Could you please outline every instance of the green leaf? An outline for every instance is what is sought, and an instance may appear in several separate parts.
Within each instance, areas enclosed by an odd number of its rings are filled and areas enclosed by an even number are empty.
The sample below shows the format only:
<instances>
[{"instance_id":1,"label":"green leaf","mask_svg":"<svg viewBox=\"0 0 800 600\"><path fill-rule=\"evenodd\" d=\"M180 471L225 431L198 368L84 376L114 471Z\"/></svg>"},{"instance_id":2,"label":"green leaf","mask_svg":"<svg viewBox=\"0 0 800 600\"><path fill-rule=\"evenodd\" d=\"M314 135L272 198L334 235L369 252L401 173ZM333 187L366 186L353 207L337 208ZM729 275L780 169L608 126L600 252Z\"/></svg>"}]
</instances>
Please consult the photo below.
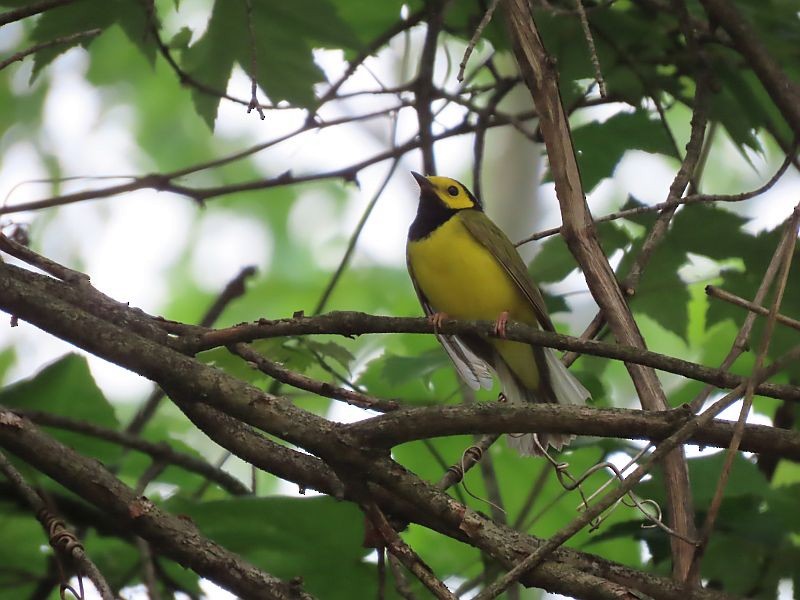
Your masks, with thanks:
<instances>
[{"instance_id":1,"label":"green leaf","mask_svg":"<svg viewBox=\"0 0 800 600\"><path fill-rule=\"evenodd\" d=\"M553 315L560 312L569 312L569 308L563 295L550 294L547 290L543 289L541 291L544 299L546 308L549 314Z\"/></svg>"},{"instance_id":2,"label":"green leaf","mask_svg":"<svg viewBox=\"0 0 800 600\"><path fill-rule=\"evenodd\" d=\"M553 235L540 244L539 251L529 265L529 273L534 281L540 284L552 283L561 281L579 267L561 235ZM611 256L613 252L624 247L630 243L630 237L623 229L610 222L598 224L597 229L606 255ZM550 312L558 312L547 306ZM557 309L562 305L556 304Z\"/></svg>"},{"instance_id":3,"label":"green leaf","mask_svg":"<svg viewBox=\"0 0 800 600\"><path fill-rule=\"evenodd\" d=\"M594 122L573 129L573 137L585 191L589 192L604 178L611 177L617 164L628 150L637 149L647 152L663 154L669 156L673 154L673 147L662 123L652 118L648 112L640 110L630 113L618 113L602 123Z\"/></svg>"},{"instance_id":4,"label":"green leaf","mask_svg":"<svg viewBox=\"0 0 800 600\"><path fill-rule=\"evenodd\" d=\"M374 2L366 0L330 0L340 19L347 24L352 31L361 41L363 45L368 44L381 35L398 21L400 16L402 7L407 4L412 11L419 9L419 1L406 2L402 0L384 0L380 2ZM348 55L348 46L345 46L347 59L352 58Z\"/></svg>"},{"instance_id":5,"label":"green leaf","mask_svg":"<svg viewBox=\"0 0 800 600\"><path fill-rule=\"evenodd\" d=\"M448 359L440 348L435 348L415 356L409 356L387 355L383 361L383 374L388 384L393 385L402 385L411 381L422 379L428 381L432 373L448 364Z\"/></svg>"},{"instance_id":6,"label":"green leaf","mask_svg":"<svg viewBox=\"0 0 800 600\"><path fill-rule=\"evenodd\" d=\"M0 590L7 587L23 585L43 575L46 570L47 559L50 552L47 542L47 536L39 523L31 512L19 510L16 505L4 500L0 504L2 511L0 518L0 526L3 532L3 544L0 544L0 563L3 567L0 571Z\"/></svg>"},{"instance_id":7,"label":"green leaf","mask_svg":"<svg viewBox=\"0 0 800 600\"><path fill-rule=\"evenodd\" d=\"M9 386L0 391L0 404L13 408L35 411L41 411L85 421L100 426L113 429L118 428L119 424L112 407L96 384L90 372L85 358L75 354L69 354L43 369L32 378ZM113 462L120 456L121 448L117 445L80 434L54 428L47 428L55 438L79 452L96 458L107 463Z\"/></svg>"},{"instance_id":8,"label":"green leaf","mask_svg":"<svg viewBox=\"0 0 800 600\"><path fill-rule=\"evenodd\" d=\"M561 281L575 269L577 265L564 240L560 235L552 236L542 243L539 251L531 262L529 268L529 272L534 281L540 284Z\"/></svg>"},{"instance_id":9,"label":"green leaf","mask_svg":"<svg viewBox=\"0 0 800 600\"><path fill-rule=\"evenodd\" d=\"M629 300L633 309L647 315L666 329L686 339L688 335L688 306L690 299L688 287L678 274L679 269L689 260L688 253L700 255L716 260L726 260L750 252L754 246L754 238L741 229L747 220L729 211L710 206L700 205L681 208L675 216L667 235L652 255L634 296ZM620 263L618 270L621 279L628 274L635 258L640 254L642 243L641 238L633 246ZM649 228L655 220L655 214L634 215L628 219ZM632 198L624 207L631 208L641 205ZM670 302L664 302L664 297L670 297Z\"/></svg>"},{"instance_id":10,"label":"green leaf","mask_svg":"<svg viewBox=\"0 0 800 600\"><path fill-rule=\"evenodd\" d=\"M353 354L346 348L332 341L321 342L311 339L304 339L303 345L314 353L324 358L332 359L349 372L351 364L356 360Z\"/></svg>"},{"instance_id":11,"label":"green leaf","mask_svg":"<svg viewBox=\"0 0 800 600\"><path fill-rule=\"evenodd\" d=\"M678 245L668 237L653 254L641 278L634 296L628 301L634 311L647 315L665 329L676 334L685 340L688 334L688 306L690 295L686 284L677 273L686 260L686 256ZM642 243L637 243L624 258L619 268L620 273L627 273L634 257L639 255ZM664 298L670 298L667 303Z\"/></svg>"},{"instance_id":12,"label":"green leaf","mask_svg":"<svg viewBox=\"0 0 800 600\"><path fill-rule=\"evenodd\" d=\"M601 241L601 244L606 256L610 257L615 251L623 249L632 241L628 232L623 228L619 226L612 221L598 223L596 227L598 235Z\"/></svg>"},{"instance_id":13,"label":"green leaf","mask_svg":"<svg viewBox=\"0 0 800 600\"><path fill-rule=\"evenodd\" d=\"M670 234L675 243L689 252L702 255L717 260L743 256L755 249L754 237L742 229L748 220L727 210L708 205L697 205L680 210L675 216Z\"/></svg>"},{"instance_id":14,"label":"green leaf","mask_svg":"<svg viewBox=\"0 0 800 600\"><path fill-rule=\"evenodd\" d=\"M778 130L778 124L783 125L783 119L775 113L773 100L764 92L761 82L752 72L741 67L740 56L736 51L720 46L715 46L711 54L712 62L711 68L716 80L710 104L710 118L720 122L725 128L742 156L749 162L749 158L744 151L745 147L760 153L763 149L756 133L761 129Z\"/></svg>"},{"instance_id":15,"label":"green leaf","mask_svg":"<svg viewBox=\"0 0 800 600\"><path fill-rule=\"evenodd\" d=\"M171 39L168 44L169 48L175 50L185 50L189 46L193 33L191 29L187 27L183 27Z\"/></svg>"},{"instance_id":16,"label":"green leaf","mask_svg":"<svg viewBox=\"0 0 800 600\"><path fill-rule=\"evenodd\" d=\"M329 497L299 498L276 497L264 498L251 497L200 503L178 498L167 503L168 509L177 514L187 515L198 526L202 533L274 575L286 580L302 575L305 589L319 598L344 599L374 597L376 585L374 566L363 561L368 551L362 547L363 532L363 516L353 504L339 502Z\"/></svg>"},{"instance_id":17,"label":"green leaf","mask_svg":"<svg viewBox=\"0 0 800 600\"><path fill-rule=\"evenodd\" d=\"M136 0L83 0L45 11L37 21L31 36L32 41L37 43L46 42L62 37L94 29L105 30L116 24L122 28L130 42L134 44L152 64L155 57L155 47L147 34L148 30L147 17L141 3ZM83 38L67 44L60 44L40 50L35 54L34 67L31 76L31 81L35 80L41 70L58 56L77 44L86 47L96 38Z\"/></svg>"},{"instance_id":18,"label":"green leaf","mask_svg":"<svg viewBox=\"0 0 800 600\"><path fill-rule=\"evenodd\" d=\"M283 100L300 107L311 107L314 102L313 85L322 79L322 72L313 62L312 47L325 47L359 49L361 43L348 24L341 19L328 0L300 0L289 2L274 0L252 0L252 25L254 33L254 45L250 42L246 4L241 0L218 0L215 4L206 32L201 39L186 50L183 56L185 70L196 80L215 92L192 90L197 110L212 130L221 93L225 93L234 65L238 64L251 76L254 57L257 81L273 104ZM249 88L235 95L244 98L249 97Z\"/></svg>"},{"instance_id":19,"label":"green leaf","mask_svg":"<svg viewBox=\"0 0 800 600\"><path fill-rule=\"evenodd\" d=\"M688 460L690 477L695 506L700 507L707 507L714 494L725 455L724 451L711 455ZM725 490L726 499L741 497L758 497L767 483L763 475L755 465L738 454L733 463L728 483ZM650 481L640 484L639 490L642 495L656 497L660 502L663 498L663 481L661 473L657 472Z\"/></svg>"},{"instance_id":20,"label":"green leaf","mask_svg":"<svg viewBox=\"0 0 800 600\"><path fill-rule=\"evenodd\" d=\"M657 213L654 211L647 211L625 217L625 220L640 226L644 229L649 229L653 224L657 217ZM625 203L619 210L627 210L637 208L645 208L649 206L632 195L629 195Z\"/></svg>"},{"instance_id":21,"label":"green leaf","mask_svg":"<svg viewBox=\"0 0 800 600\"><path fill-rule=\"evenodd\" d=\"M741 256L743 263L743 270L724 270L721 275L720 287L733 294L746 299L752 299L761 283L765 271L771 259L782 233L782 226L772 231L762 232L756 236L740 233L736 234L733 241L725 240L725 244L732 246L738 241L740 246L736 256ZM800 270L800 248L796 247L782 302L782 311L792 316L793 307L800 306L800 278L797 274ZM709 305L707 319L709 326L729 319L739 325L746 316L741 308L728 303L712 299ZM768 352L770 357L775 358L790 350L797 342L796 333L785 327L776 327L772 336ZM757 344L762 336L766 319L758 316L750 337L751 345ZM792 377L800 377L800 364L795 361L786 366L785 371ZM769 296L764 304L769 305Z\"/></svg>"},{"instance_id":22,"label":"green leaf","mask_svg":"<svg viewBox=\"0 0 800 600\"><path fill-rule=\"evenodd\" d=\"M157 560L158 567L170 581L177 583L180 589L193 594L197 597L201 597L200 583L200 578L194 571L190 570L175 562L160 556ZM169 597L165 590L164 597Z\"/></svg>"},{"instance_id":23,"label":"green leaf","mask_svg":"<svg viewBox=\"0 0 800 600\"><path fill-rule=\"evenodd\" d=\"M404 402L419 404L443 403L452 396L458 389L455 372L444 350L434 340L424 340L423 344L413 346L419 350L419 355L399 355L392 352L388 352L371 361L358 379L358 383L366 388L373 395L386 398L402 398Z\"/></svg>"},{"instance_id":24,"label":"green leaf","mask_svg":"<svg viewBox=\"0 0 800 600\"><path fill-rule=\"evenodd\" d=\"M0 382L3 381L8 370L15 362L17 353L14 347L10 346L0 351Z\"/></svg>"},{"instance_id":25,"label":"green leaf","mask_svg":"<svg viewBox=\"0 0 800 600\"><path fill-rule=\"evenodd\" d=\"M141 560L138 550L128 542L92 531L84 540L86 550L113 589L118 589L123 586L131 584L130 578L132 573L136 573Z\"/></svg>"}]
</instances>

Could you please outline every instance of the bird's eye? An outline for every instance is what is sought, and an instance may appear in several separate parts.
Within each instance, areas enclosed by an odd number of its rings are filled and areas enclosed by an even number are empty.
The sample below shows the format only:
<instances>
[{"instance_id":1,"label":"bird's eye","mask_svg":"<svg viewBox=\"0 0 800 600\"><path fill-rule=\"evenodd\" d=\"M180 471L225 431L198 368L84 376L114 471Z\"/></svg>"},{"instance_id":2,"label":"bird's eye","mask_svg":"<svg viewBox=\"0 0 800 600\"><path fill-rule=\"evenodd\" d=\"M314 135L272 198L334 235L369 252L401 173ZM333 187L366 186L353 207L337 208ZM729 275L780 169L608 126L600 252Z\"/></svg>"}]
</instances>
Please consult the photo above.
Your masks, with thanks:
<instances>
[{"instance_id":1,"label":"bird's eye","mask_svg":"<svg viewBox=\"0 0 800 600\"><path fill-rule=\"evenodd\" d=\"M449 195L453 196L453 197L457 196L459 192L456 186L449 186L447 190Z\"/></svg>"}]
</instances>

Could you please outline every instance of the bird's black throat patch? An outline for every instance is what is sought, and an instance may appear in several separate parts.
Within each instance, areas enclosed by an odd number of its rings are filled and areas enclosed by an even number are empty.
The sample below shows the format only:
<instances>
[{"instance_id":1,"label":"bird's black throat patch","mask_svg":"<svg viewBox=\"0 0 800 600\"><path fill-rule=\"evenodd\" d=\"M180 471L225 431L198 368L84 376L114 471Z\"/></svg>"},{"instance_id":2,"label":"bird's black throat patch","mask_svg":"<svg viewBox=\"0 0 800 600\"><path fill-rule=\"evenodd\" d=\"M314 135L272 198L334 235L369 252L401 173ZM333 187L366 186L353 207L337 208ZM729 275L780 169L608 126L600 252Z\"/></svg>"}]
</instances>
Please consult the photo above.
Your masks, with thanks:
<instances>
[{"instance_id":1,"label":"bird's black throat patch","mask_svg":"<svg viewBox=\"0 0 800 600\"><path fill-rule=\"evenodd\" d=\"M472 210L476 209L480 210L480 204L476 204L475 208L469 208L453 209L448 207L438 198L433 190L423 189L421 192L417 214L409 229L408 237L409 241L416 241L427 237L457 213L462 210Z\"/></svg>"}]
</instances>

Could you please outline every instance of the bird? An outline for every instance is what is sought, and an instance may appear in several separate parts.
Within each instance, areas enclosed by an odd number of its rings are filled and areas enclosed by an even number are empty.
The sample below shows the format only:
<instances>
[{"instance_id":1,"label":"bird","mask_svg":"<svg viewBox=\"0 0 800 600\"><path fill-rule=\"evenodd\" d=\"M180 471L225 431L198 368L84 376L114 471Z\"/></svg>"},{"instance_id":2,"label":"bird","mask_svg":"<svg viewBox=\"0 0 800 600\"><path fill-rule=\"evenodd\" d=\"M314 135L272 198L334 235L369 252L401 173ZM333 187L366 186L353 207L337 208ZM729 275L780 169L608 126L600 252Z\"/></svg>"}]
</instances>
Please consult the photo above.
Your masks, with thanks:
<instances>
[{"instance_id":1,"label":"bird","mask_svg":"<svg viewBox=\"0 0 800 600\"><path fill-rule=\"evenodd\" d=\"M440 176L425 176L411 171L421 191L417 213L409 228L406 250L407 265L410 277L425 314L434 326L434 331L462 379L471 389L492 388L494 372L500 381L505 398L510 403L543 402L566 404L584 404L591 394L566 368L552 349L504 339L507 321L512 320L548 331L555 331L540 290L531 278L521 257L507 236L484 212L483 204L458 180ZM539 434L508 434L508 444L522 455L541 455L549 445L559 451L575 437L568 434L543 433ZM447 318L467 320L495 320L495 336L442 335L437 332Z\"/></svg>"}]
</instances>

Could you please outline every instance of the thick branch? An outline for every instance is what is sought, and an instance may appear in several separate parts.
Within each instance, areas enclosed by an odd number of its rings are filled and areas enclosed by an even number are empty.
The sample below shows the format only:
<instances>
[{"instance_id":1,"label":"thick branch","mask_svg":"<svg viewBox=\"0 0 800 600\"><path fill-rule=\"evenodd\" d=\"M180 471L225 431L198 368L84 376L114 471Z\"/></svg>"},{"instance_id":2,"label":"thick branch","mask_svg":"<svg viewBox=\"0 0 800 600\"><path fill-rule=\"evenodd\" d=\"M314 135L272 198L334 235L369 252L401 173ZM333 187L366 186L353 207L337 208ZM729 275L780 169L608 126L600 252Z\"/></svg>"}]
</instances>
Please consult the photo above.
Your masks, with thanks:
<instances>
[{"instance_id":1,"label":"thick branch","mask_svg":"<svg viewBox=\"0 0 800 600\"><path fill-rule=\"evenodd\" d=\"M188 337L184 340L188 351L197 351L265 338L317 334L337 334L347 336L375 333L406 333L433 334L433 325L425 318L379 316L347 311L335 311L324 315L270 321L266 320L208 332ZM743 382L746 378L728 372L657 353L620 344L611 344L594 340L584 340L570 336L539 330L520 323L508 323L505 336L511 340L522 341L539 346L545 346L640 364L725 388L731 389ZM494 324L488 321L463 321L445 320L437 331L443 334L478 334L491 337L495 335ZM764 383L758 387L757 394L776 398L800 401L800 387L787 385Z\"/></svg>"},{"instance_id":2,"label":"thick branch","mask_svg":"<svg viewBox=\"0 0 800 600\"><path fill-rule=\"evenodd\" d=\"M239 595L249 598L290 600L296 598L311 600L310 596L297 588L261 571L241 558L202 536L190 520L180 518L163 511L145 497L135 495L134 491L116 478L95 460L85 457L44 434L29 421L7 412L2 412L15 418L14 424L8 424L8 418L0 419L0 445L93 504L110 513L152 544L161 553L211 579Z\"/></svg>"},{"instance_id":3,"label":"thick branch","mask_svg":"<svg viewBox=\"0 0 800 600\"><path fill-rule=\"evenodd\" d=\"M522 406L495 404L474 404L470 405L428 407L402 410L371 418L348 426L348 430L359 437L366 444L387 448L410 441L448 435L518 432L561 433L659 441L669 436L692 416L692 412L684 408L652 413L629 409L539 404ZM800 462L800 432L783 430L768 426L747 424L740 449L752 452L774 454ZM693 432L688 441L704 446L727 447L733 434L734 422L716 420Z\"/></svg>"}]
</instances>

